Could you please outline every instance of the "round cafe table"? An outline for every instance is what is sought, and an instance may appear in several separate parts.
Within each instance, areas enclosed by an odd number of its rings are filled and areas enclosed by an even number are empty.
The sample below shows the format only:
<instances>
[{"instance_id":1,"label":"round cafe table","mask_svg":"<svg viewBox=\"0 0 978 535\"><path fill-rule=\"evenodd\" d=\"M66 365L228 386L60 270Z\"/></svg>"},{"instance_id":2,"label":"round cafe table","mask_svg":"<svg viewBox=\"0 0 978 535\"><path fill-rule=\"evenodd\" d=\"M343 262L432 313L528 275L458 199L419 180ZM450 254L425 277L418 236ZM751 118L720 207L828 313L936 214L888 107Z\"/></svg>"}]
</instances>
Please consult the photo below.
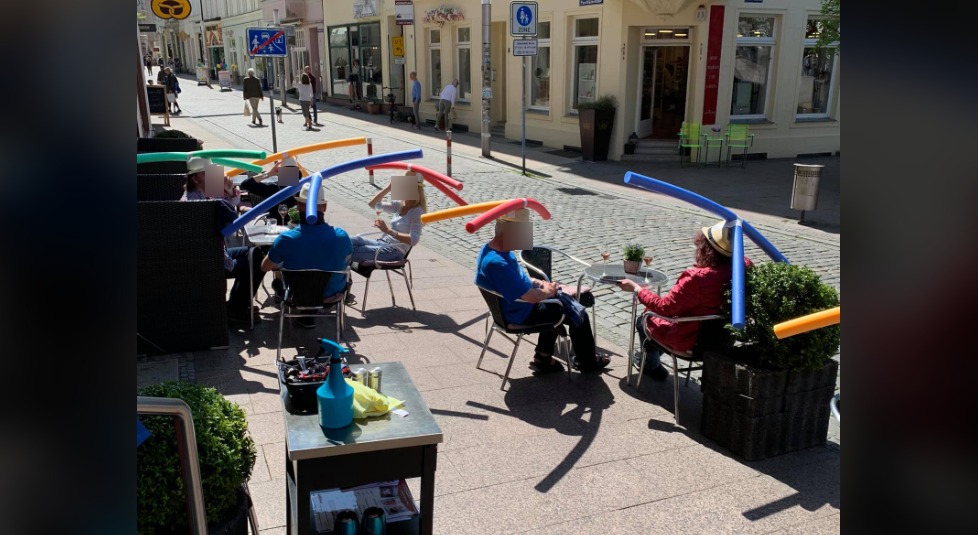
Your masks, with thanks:
<instances>
[{"instance_id":1,"label":"round cafe table","mask_svg":"<svg viewBox=\"0 0 978 535\"><path fill-rule=\"evenodd\" d=\"M594 286L603 285L617 286L617 280L628 279L645 288L656 286L656 293L661 294L661 287L668 281L668 277L663 272L647 267L640 268L638 274L629 274L624 271L624 266L620 263L616 264L596 263L585 269L579 277L577 287L577 295L580 295L583 280L587 278ZM628 360L627 381L630 385L632 371L631 356L634 349L635 325L638 300L636 293L632 293L631 304L631 320L629 324L629 348L626 356ZM597 320L596 313L597 307L595 306L592 320L593 336L597 341Z\"/></svg>"}]
</instances>

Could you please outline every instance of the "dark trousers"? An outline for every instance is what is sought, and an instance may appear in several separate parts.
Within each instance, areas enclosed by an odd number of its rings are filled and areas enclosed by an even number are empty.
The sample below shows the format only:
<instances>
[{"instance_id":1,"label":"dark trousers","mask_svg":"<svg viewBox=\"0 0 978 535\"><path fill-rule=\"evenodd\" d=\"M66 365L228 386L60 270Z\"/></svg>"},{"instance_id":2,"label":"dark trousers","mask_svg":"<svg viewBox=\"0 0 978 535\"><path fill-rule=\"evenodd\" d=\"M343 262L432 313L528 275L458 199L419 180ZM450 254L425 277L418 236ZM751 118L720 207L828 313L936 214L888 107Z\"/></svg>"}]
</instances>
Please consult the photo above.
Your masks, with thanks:
<instances>
[{"instance_id":1,"label":"dark trousers","mask_svg":"<svg viewBox=\"0 0 978 535\"><path fill-rule=\"evenodd\" d=\"M260 249L256 249L253 258L253 268L249 271L248 258L249 247L235 247L227 249L228 254L236 262L232 271L225 271L226 278L235 278L232 286L227 304L228 308L246 311L250 308L251 302L261 283L264 273L260 266L265 255ZM249 292L249 275L252 279L254 292Z\"/></svg>"},{"instance_id":2,"label":"dark trousers","mask_svg":"<svg viewBox=\"0 0 978 535\"><path fill-rule=\"evenodd\" d=\"M595 362L595 343L586 311L581 326L575 327L565 318L563 324L567 327L574 352L579 362L585 367ZM554 303L537 303L523 324L534 325L548 322L552 324L563 314L561 305ZM537 347L537 352L542 354L553 355L557 334L553 329L539 333Z\"/></svg>"},{"instance_id":3,"label":"dark trousers","mask_svg":"<svg viewBox=\"0 0 978 535\"><path fill-rule=\"evenodd\" d=\"M645 329L645 317L639 314L635 326L639 342L638 349L649 347L644 370L647 372L661 365L660 355L665 350L654 339L650 339L646 334ZM647 340L650 343L646 344Z\"/></svg>"}]
</instances>

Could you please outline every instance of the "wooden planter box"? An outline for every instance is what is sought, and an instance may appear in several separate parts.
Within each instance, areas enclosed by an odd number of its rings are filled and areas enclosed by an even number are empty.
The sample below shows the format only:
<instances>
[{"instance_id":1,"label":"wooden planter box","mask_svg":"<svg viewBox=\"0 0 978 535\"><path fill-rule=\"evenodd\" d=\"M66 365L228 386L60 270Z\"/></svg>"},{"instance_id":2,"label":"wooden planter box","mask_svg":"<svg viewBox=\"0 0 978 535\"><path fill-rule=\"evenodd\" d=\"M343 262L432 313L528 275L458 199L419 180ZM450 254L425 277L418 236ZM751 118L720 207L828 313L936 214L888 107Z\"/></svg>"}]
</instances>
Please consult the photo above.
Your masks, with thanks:
<instances>
[{"instance_id":1,"label":"wooden planter box","mask_svg":"<svg viewBox=\"0 0 978 535\"><path fill-rule=\"evenodd\" d=\"M373 114L380 114L382 110L381 104L377 102L367 102L366 106L368 113Z\"/></svg>"},{"instance_id":2,"label":"wooden planter box","mask_svg":"<svg viewBox=\"0 0 978 535\"><path fill-rule=\"evenodd\" d=\"M737 363L725 355L713 352L705 352L702 380L703 403L701 433L745 460L752 461L771 457L825 443L830 415L830 402L834 392L839 363L832 361L821 369L812 371L781 371L757 369Z\"/></svg>"},{"instance_id":3,"label":"wooden planter box","mask_svg":"<svg viewBox=\"0 0 978 535\"><path fill-rule=\"evenodd\" d=\"M607 161L615 115L615 109L610 111L590 109L580 109L579 114L579 128L583 159L590 161Z\"/></svg>"}]
</instances>

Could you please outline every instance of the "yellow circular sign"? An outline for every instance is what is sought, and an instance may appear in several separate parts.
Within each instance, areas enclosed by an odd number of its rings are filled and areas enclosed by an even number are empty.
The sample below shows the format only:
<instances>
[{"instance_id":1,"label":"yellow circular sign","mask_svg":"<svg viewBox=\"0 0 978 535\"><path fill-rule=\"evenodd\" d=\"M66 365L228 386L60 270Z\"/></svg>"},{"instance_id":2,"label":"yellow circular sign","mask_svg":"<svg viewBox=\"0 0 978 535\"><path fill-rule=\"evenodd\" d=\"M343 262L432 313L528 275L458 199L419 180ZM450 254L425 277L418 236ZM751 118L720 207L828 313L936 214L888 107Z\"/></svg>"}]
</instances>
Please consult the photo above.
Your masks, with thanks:
<instances>
[{"instance_id":1,"label":"yellow circular sign","mask_svg":"<svg viewBox=\"0 0 978 535\"><path fill-rule=\"evenodd\" d=\"M152 0L151 7L154 14L163 19L185 19L190 15L192 8L188 0Z\"/></svg>"}]
</instances>

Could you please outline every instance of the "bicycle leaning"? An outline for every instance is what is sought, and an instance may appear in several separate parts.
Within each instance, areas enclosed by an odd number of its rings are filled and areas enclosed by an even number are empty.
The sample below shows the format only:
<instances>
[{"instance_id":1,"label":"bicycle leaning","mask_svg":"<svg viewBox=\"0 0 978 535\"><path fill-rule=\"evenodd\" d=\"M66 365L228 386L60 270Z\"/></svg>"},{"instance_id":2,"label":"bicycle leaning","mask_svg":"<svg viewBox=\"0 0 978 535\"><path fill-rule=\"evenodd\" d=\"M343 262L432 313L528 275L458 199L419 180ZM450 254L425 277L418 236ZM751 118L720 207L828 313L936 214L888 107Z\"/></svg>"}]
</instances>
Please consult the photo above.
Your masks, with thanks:
<instances>
[{"instance_id":1,"label":"bicycle leaning","mask_svg":"<svg viewBox=\"0 0 978 535\"><path fill-rule=\"evenodd\" d=\"M389 118L391 124L395 123L395 115L397 108L396 102L396 98L393 92L396 89L400 89L397 87L388 87L382 86L382 91L387 91L385 99L388 104Z\"/></svg>"}]
</instances>

